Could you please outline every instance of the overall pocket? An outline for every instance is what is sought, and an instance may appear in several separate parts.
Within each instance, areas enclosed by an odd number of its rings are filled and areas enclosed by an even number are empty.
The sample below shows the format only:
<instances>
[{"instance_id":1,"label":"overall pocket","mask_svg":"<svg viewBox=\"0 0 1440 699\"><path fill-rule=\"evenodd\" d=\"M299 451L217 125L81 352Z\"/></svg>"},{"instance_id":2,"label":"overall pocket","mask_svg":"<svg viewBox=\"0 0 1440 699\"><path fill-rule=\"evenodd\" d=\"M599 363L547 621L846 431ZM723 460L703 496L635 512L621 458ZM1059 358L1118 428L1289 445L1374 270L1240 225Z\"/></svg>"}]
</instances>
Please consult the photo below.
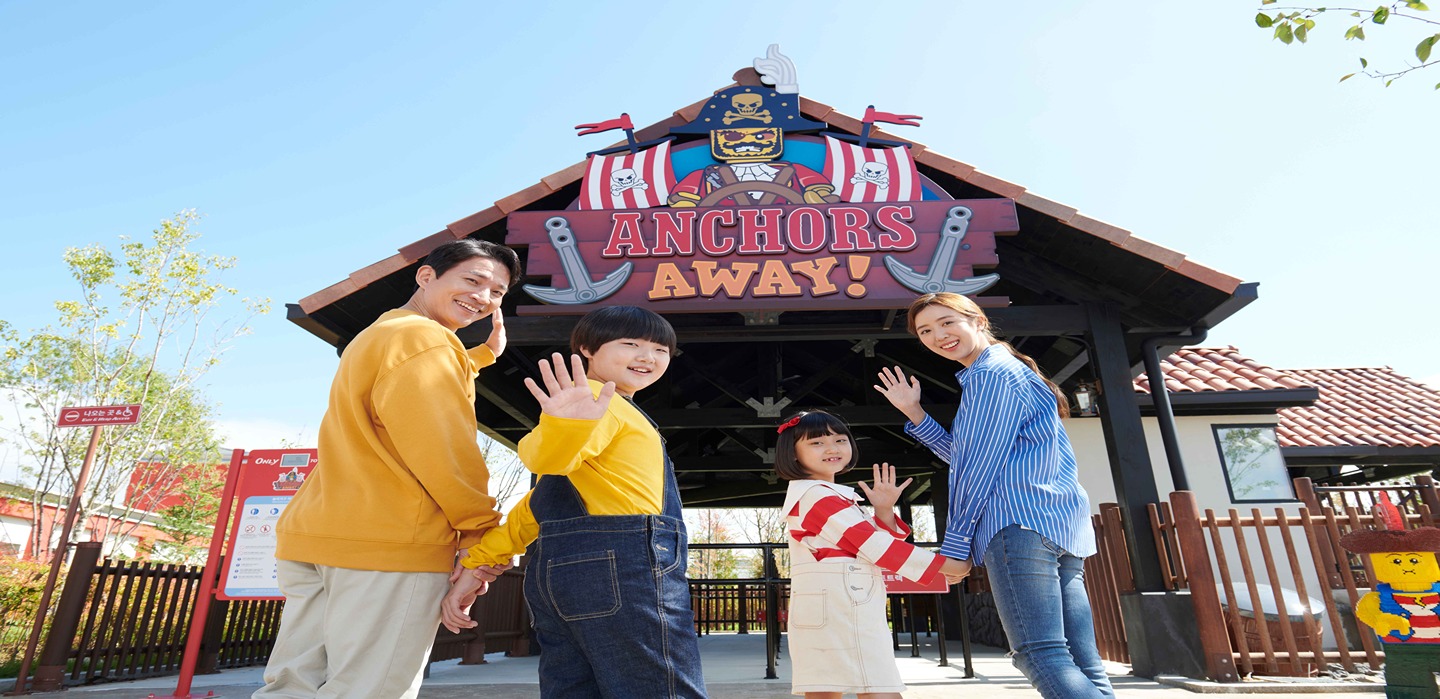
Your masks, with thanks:
<instances>
[{"instance_id":1,"label":"overall pocket","mask_svg":"<svg viewBox=\"0 0 1440 699\"><path fill-rule=\"evenodd\" d=\"M822 590L817 592L799 593L792 593L790 600L790 607L788 619L788 625L792 627L817 629L826 626L826 592Z\"/></svg>"},{"instance_id":2,"label":"overall pocket","mask_svg":"<svg viewBox=\"0 0 1440 699\"><path fill-rule=\"evenodd\" d=\"M546 566L546 587L558 615L566 621L573 621L611 616L621 609L620 594L614 550L588 552L550 559Z\"/></svg>"},{"instance_id":3,"label":"overall pocket","mask_svg":"<svg viewBox=\"0 0 1440 699\"><path fill-rule=\"evenodd\" d=\"M851 603L857 606L862 605L870 601L880 583L880 577L873 569L851 563L846 563L843 578L845 590Z\"/></svg>"}]
</instances>

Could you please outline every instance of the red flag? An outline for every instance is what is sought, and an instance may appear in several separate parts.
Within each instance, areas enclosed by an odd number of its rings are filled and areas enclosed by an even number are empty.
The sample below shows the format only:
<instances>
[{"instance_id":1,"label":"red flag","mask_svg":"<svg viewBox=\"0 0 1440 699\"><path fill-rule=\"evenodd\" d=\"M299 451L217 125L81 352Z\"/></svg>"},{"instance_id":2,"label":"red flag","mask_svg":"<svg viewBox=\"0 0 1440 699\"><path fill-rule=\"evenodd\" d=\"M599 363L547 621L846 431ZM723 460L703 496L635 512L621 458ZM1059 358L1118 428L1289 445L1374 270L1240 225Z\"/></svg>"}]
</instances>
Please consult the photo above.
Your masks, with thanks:
<instances>
[{"instance_id":1,"label":"red flag","mask_svg":"<svg viewBox=\"0 0 1440 699\"><path fill-rule=\"evenodd\" d=\"M919 126L918 120L924 118L918 115L899 114L878 111L872 106L867 107L863 122L881 122L911 126Z\"/></svg>"},{"instance_id":2,"label":"red flag","mask_svg":"<svg viewBox=\"0 0 1440 699\"><path fill-rule=\"evenodd\" d=\"M579 124L573 128L580 130L577 135L582 136L621 128L632 131L634 127L627 113L622 113L621 117L596 123Z\"/></svg>"}]
</instances>

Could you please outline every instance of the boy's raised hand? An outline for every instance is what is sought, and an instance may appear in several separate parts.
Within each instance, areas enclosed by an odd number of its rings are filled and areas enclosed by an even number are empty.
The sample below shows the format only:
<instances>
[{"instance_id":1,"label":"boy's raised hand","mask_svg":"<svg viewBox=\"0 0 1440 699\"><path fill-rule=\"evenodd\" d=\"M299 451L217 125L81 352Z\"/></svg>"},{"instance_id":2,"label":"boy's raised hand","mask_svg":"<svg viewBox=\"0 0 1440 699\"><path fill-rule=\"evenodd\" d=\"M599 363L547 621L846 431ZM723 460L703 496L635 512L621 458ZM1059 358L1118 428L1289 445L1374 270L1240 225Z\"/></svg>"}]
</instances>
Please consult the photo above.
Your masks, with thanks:
<instances>
[{"instance_id":1,"label":"boy's raised hand","mask_svg":"<svg viewBox=\"0 0 1440 699\"><path fill-rule=\"evenodd\" d=\"M563 357L558 351L548 361L543 359L538 362L544 389L540 388L532 378L527 377L523 382L538 401L544 413L556 417L578 419L598 419L603 416L615 392L615 383L609 382L605 383L598 396L594 394L585 378L584 366L580 356L572 354L570 371L566 369Z\"/></svg>"}]
</instances>

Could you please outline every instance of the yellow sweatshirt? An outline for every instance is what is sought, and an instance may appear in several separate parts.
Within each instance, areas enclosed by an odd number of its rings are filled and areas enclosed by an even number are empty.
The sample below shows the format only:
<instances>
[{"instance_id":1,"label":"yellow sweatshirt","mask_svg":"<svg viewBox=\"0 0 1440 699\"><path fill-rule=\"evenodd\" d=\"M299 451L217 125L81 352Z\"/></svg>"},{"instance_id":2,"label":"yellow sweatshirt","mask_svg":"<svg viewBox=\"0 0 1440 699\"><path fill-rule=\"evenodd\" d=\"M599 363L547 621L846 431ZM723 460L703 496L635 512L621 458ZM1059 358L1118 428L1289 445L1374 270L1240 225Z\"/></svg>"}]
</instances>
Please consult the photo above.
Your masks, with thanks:
<instances>
[{"instance_id":1,"label":"yellow sweatshirt","mask_svg":"<svg viewBox=\"0 0 1440 699\"><path fill-rule=\"evenodd\" d=\"M541 413L539 425L518 443L517 454L524 465L543 479L548 475L568 475L591 515L660 514L663 506L664 484L663 444L659 434L645 416L627 400L617 395L612 399L605 414L597 420L559 418ZM478 544L471 547L462 564L469 568L508 563L538 537L539 527L529 505L532 489L509 511L504 524L485 533ZM597 395L604 384L590 379L590 386Z\"/></svg>"},{"instance_id":2,"label":"yellow sweatshirt","mask_svg":"<svg viewBox=\"0 0 1440 699\"><path fill-rule=\"evenodd\" d=\"M456 334L428 318L407 310L388 311L353 339L343 352L319 431L319 462L277 522L277 558L345 568L400 572L450 572L457 549L478 542L483 532L494 527L500 517L488 492L488 472L477 442L474 381L480 368L495 362L491 349L481 344L467 353Z\"/></svg>"}]
</instances>

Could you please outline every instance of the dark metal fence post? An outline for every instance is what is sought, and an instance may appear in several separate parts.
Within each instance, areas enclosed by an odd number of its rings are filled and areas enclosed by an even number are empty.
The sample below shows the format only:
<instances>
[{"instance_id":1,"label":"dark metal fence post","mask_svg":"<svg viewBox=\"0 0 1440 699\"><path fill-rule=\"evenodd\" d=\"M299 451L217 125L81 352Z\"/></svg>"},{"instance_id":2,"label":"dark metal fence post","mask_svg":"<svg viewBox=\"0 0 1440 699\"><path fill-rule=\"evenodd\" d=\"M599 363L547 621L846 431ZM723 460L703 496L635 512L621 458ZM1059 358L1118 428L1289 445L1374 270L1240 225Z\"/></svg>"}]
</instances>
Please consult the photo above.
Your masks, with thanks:
<instances>
[{"instance_id":1,"label":"dark metal fence post","mask_svg":"<svg viewBox=\"0 0 1440 699\"><path fill-rule=\"evenodd\" d=\"M766 591L766 609L767 665L765 679L779 679L776 670L776 661L779 651L780 634L779 623L779 609L778 568L774 558L774 546L767 545L763 550Z\"/></svg>"},{"instance_id":2,"label":"dark metal fence post","mask_svg":"<svg viewBox=\"0 0 1440 699\"><path fill-rule=\"evenodd\" d=\"M47 639L34 674L33 691L58 691L62 689L66 663L70 655L76 633L89 596L91 582L98 564L102 546L102 542L83 542L75 545L74 554L55 613Z\"/></svg>"}]
</instances>

